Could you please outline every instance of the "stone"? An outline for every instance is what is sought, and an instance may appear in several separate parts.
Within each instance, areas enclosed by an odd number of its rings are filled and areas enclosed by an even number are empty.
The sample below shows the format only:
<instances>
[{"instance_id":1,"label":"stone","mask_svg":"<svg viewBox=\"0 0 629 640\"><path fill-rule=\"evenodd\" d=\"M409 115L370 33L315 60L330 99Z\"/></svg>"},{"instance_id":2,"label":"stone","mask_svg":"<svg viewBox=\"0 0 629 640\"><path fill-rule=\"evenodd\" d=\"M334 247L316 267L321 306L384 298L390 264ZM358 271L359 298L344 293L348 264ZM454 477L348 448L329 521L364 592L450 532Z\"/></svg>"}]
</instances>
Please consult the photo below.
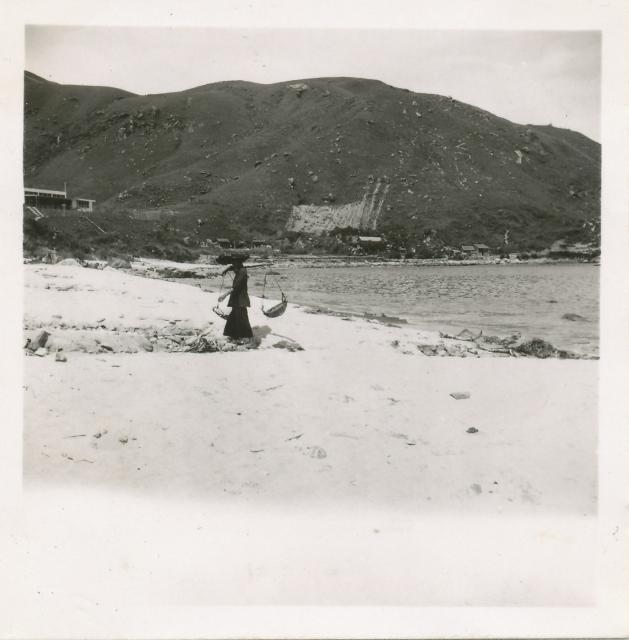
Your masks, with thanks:
<instances>
[{"instance_id":1,"label":"stone","mask_svg":"<svg viewBox=\"0 0 629 640\"><path fill-rule=\"evenodd\" d=\"M476 433L480 432L479 431L478 429L474 427L471 427L467 429L466 432L471 434Z\"/></svg>"},{"instance_id":2,"label":"stone","mask_svg":"<svg viewBox=\"0 0 629 640\"><path fill-rule=\"evenodd\" d=\"M120 443L124 444L128 443L128 437L126 436L122 436L118 439Z\"/></svg>"},{"instance_id":3,"label":"stone","mask_svg":"<svg viewBox=\"0 0 629 640\"><path fill-rule=\"evenodd\" d=\"M38 356L41 357L47 356L48 355L48 351L45 347L41 347L37 349L36 349L34 353Z\"/></svg>"},{"instance_id":4,"label":"stone","mask_svg":"<svg viewBox=\"0 0 629 640\"><path fill-rule=\"evenodd\" d=\"M58 351L55 356L55 361L60 362L67 362L67 357L62 351Z\"/></svg>"},{"instance_id":5,"label":"stone","mask_svg":"<svg viewBox=\"0 0 629 640\"><path fill-rule=\"evenodd\" d=\"M448 395L457 400L465 399L469 399L470 397L470 393L468 392L453 392Z\"/></svg>"},{"instance_id":6,"label":"stone","mask_svg":"<svg viewBox=\"0 0 629 640\"><path fill-rule=\"evenodd\" d=\"M436 355L437 348L433 345L423 344L418 344L417 349L423 354L427 356L432 356Z\"/></svg>"},{"instance_id":7,"label":"stone","mask_svg":"<svg viewBox=\"0 0 629 640\"><path fill-rule=\"evenodd\" d=\"M37 335L37 337L28 344L28 348L33 351L35 351L40 348L45 346L50 335L47 331L43 330Z\"/></svg>"},{"instance_id":8,"label":"stone","mask_svg":"<svg viewBox=\"0 0 629 640\"><path fill-rule=\"evenodd\" d=\"M314 446L313 448L312 446L310 453L310 457L320 459L322 459L327 457L327 453L323 448L318 446Z\"/></svg>"},{"instance_id":9,"label":"stone","mask_svg":"<svg viewBox=\"0 0 629 640\"><path fill-rule=\"evenodd\" d=\"M579 322L587 322L586 318L578 314L574 313L566 313L562 315L562 319Z\"/></svg>"},{"instance_id":10,"label":"stone","mask_svg":"<svg viewBox=\"0 0 629 640\"><path fill-rule=\"evenodd\" d=\"M281 340L271 345L275 348L280 348L285 349L292 352L304 350L303 347L296 342L287 340Z\"/></svg>"}]
</instances>

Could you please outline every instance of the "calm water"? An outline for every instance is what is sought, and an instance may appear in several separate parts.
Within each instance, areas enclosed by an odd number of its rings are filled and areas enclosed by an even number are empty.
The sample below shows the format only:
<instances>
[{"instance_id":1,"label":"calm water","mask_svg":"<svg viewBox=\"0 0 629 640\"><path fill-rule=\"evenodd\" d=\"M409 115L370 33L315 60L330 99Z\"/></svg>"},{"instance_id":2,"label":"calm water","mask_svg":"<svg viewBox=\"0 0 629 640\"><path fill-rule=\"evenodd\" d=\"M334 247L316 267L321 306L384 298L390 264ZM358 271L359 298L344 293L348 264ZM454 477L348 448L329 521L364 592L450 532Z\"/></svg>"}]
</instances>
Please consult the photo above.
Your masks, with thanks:
<instances>
[{"instance_id":1,"label":"calm water","mask_svg":"<svg viewBox=\"0 0 629 640\"><path fill-rule=\"evenodd\" d=\"M558 264L554 265L503 265L435 266L375 266L314 268L296 267L277 268L281 275L279 281L290 302L358 313L382 313L403 318L418 327L453 332L463 329L482 330L487 334L506 336L518 331L525 337L540 337L559 347L589 354L598 354L599 267L585 264ZM262 274L256 270L250 270L250 292L255 295L261 294ZM586 319L580 322L562 319L565 313L577 314Z\"/></svg>"}]
</instances>

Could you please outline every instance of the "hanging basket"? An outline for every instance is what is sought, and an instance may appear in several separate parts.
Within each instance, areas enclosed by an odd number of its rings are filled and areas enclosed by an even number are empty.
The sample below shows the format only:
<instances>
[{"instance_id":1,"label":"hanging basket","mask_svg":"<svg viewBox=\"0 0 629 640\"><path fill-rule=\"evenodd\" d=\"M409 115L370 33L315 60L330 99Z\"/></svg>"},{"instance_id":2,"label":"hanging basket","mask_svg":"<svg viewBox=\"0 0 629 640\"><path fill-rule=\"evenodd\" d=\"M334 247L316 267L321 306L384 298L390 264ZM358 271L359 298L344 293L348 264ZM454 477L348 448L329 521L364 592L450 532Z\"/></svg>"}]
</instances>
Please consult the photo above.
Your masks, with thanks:
<instances>
[{"instance_id":1,"label":"hanging basket","mask_svg":"<svg viewBox=\"0 0 629 640\"><path fill-rule=\"evenodd\" d=\"M222 309L218 304L212 308L213 312L222 319L227 319L229 316L229 312L223 309Z\"/></svg>"},{"instance_id":2,"label":"hanging basket","mask_svg":"<svg viewBox=\"0 0 629 640\"><path fill-rule=\"evenodd\" d=\"M282 293L282 298L281 302L268 309L265 309L263 303L261 309L263 314L267 317L271 318L275 318L280 316L286 311L288 303L287 299L284 293Z\"/></svg>"}]
</instances>

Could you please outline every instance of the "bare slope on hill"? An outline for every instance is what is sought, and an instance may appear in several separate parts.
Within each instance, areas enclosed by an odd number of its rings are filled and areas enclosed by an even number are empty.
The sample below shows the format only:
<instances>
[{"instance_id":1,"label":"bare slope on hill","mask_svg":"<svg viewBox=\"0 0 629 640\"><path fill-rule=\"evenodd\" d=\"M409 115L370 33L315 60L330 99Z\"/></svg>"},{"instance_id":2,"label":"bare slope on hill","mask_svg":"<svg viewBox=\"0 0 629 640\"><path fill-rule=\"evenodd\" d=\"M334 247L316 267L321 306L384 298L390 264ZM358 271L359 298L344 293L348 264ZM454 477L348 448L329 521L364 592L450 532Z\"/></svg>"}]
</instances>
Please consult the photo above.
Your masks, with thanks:
<instances>
[{"instance_id":1,"label":"bare slope on hill","mask_svg":"<svg viewBox=\"0 0 629 640\"><path fill-rule=\"evenodd\" d=\"M476 241L499 244L507 228L514 246L541 246L561 236L581 237L583 221L600 217L600 145L575 132L548 127L515 124L477 108L442 96L414 93L372 80L349 78L323 78L264 85L238 81L216 83L177 93L139 96L115 89L57 85L27 73L25 77L25 182L29 185L58 189L66 180L75 191L98 200L100 209L106 212L166 208L176 211L181 229L191 231L199 217L206 222L204 236L232 229L242 234L271 234L284 229L295 205L347 205L359 203L379 185L386 194L377 221L378 230L393 229L418 238L433 229L448 243Z\"/></svg>"}]
</instances>

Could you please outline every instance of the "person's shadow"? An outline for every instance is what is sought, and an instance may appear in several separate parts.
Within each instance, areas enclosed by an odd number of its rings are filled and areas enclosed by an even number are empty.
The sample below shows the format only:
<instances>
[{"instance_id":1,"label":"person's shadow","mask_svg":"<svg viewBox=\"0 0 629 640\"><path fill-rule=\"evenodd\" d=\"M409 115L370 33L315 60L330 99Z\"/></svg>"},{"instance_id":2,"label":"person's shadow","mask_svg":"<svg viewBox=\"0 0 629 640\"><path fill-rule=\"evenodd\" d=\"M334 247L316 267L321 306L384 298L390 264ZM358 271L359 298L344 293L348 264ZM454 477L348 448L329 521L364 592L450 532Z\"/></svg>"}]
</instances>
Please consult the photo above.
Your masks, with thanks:
<instances>
[{"instance_id":1,"label":"person's shadow","mask_svg":"<svg viewBox=\"0 0 629 640\"><path fill-rule=\"evenodd\" d=\"M266 325L256 326L252 327L252 331L255 339L259 339L261 341L269 335L272 331L270 327Z\"/></svg>"}]
</instances>

